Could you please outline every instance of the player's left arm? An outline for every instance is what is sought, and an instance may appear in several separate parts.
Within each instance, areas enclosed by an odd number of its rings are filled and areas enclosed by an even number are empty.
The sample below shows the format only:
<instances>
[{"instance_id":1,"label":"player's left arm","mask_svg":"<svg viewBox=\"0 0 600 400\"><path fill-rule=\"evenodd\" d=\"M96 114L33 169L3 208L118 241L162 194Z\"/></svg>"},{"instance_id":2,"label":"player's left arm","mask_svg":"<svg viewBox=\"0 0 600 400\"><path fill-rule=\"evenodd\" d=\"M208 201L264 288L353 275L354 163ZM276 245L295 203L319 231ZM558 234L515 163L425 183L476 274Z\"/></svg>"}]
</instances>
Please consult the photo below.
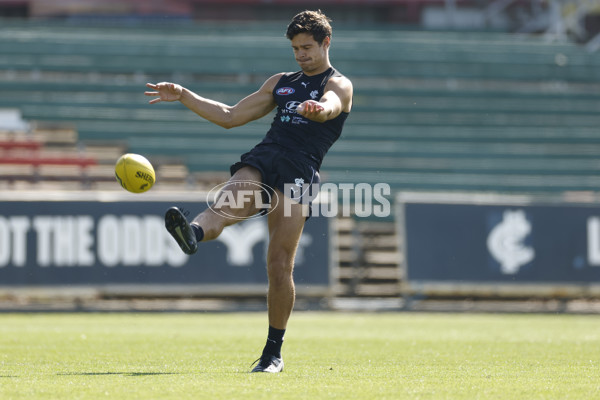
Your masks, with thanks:
<instances>
[{"instance_id":1,"label":"player's left arm","mask_svg":"<svg viewBox=\"0 0 600 400\"><path fill-rule=\"evenodd\" d=\"M344 77L336 77L330 79L325 87L323 95L318 102L313 100L308 100L300 104L297 108L296 112L304 117L317 122L324 122L328 120L336 118L342 112L350 112L352 105L353 87L351 81Z\"/></svg>"}]
</instances>

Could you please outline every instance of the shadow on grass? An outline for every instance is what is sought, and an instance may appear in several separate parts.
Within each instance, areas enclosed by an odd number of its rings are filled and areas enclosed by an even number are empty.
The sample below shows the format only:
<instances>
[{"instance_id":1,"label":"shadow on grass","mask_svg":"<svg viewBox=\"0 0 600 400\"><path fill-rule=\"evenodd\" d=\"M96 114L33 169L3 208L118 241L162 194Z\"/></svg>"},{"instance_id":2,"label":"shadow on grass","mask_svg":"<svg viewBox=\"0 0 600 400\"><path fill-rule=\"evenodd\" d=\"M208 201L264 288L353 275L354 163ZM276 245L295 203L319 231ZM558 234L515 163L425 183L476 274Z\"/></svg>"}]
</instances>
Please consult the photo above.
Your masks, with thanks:
<instances>
[{"instance_id":1,"label":"shadow on grass","mask_svg":"<svg viewBox=\"0 0 600 400\"><path fill-rule=\"evenodd\" d=\"M140 376L145 376L168 375L178 375L182 373L158 372L70 372L68 373L58 373L57 376L97 376L118 375L135 377Z\"/></svg>"}]
</instances>

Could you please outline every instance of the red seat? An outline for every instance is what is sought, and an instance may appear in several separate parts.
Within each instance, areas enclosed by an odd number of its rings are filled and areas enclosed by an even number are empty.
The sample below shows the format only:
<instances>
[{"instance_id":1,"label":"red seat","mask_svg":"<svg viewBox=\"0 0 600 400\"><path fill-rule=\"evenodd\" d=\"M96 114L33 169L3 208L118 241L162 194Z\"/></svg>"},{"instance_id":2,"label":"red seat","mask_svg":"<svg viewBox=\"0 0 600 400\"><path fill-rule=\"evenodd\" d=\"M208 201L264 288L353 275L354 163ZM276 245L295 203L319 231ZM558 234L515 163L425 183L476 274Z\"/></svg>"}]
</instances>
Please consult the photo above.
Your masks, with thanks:
<instances>
[{"instance_id":1,"label":"red seat","mask_svg":"<svg viewBox=\"0 0 600 400\"><path fill-rule=\"evenodd\" d=\"M68 155L62 156L38 156L34 155L24 156L12 156L0 156L0 164L14 164L38 166L47 165L69 165L81 167L85 167L98 164L97 159L86 156L78 156L76 155L72 156Z\"/></svg>"},{"instance_id":2,"label":"red seat","mask_svg":"<svg viewBox=\"0 0 600 400\"><path fill-rule=\"evenodd\" d=\"M4 150L23 149L33 150L35 151L41 149L42 145L39 141L27 139L28 140L0 140L0 149Z\"/></svg>"}]
</instances>

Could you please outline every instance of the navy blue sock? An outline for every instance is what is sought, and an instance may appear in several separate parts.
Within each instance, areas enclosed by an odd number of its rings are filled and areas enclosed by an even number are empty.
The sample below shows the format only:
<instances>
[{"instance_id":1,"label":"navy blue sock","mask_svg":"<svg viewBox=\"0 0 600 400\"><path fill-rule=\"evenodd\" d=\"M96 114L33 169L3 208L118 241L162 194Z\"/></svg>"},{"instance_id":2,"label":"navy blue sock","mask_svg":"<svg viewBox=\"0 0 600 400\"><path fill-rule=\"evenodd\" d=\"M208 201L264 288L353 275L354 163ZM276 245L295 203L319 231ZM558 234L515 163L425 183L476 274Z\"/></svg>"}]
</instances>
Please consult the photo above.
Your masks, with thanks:
<instances>
[{"instance_id":1,"label":"navy blue sock","mask_svg":"<svg viewBox=\"0 0 600 400\"><path fill-rule=\"evenodd\" d=\"M201 242L203 240L204 236L204 232L202 228L199 225L192 223L190 226L195 235L197 242Z\"/></svg>"},{"instance_id":2,"label":"navy blue sock","mask_svg":"<svg viewBox=\"0 0 600 400\"><path fill-rule=\"evenodd\" d=\"M283 342L284 338L285 330L276 329L269 325L269 331L267 341L265 346L263 350L263 354L267 354L275 356L281 359L281 349Z\"/></svg>"}]
</instances>

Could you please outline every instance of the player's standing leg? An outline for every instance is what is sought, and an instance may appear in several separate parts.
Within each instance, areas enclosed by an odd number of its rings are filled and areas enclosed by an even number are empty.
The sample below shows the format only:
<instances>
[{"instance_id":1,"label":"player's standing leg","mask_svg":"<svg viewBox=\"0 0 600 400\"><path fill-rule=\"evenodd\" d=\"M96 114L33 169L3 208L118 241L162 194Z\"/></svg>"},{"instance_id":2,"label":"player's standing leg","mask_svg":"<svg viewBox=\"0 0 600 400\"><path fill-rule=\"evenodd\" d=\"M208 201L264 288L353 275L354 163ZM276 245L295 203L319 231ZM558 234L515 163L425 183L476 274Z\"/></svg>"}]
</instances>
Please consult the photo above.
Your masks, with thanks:
<instances>
[{"instance_id":1,"label":"player's standing leg","mask_svg":"<svg viewBox=\"0 0 600 400\"><path fill-rule=\"evenodd\" d=\"M295 300L295 288L293 277L294 259L306 219L302 212L303 205L293 203L286 207L281 204L268 215L269 241L267 256L268 290L267 304L268 308L269 331L267 341L260 359L252 372L279 372L283 370L283 361L281 355L281 349L288 320L291 314ZM282 192L276 189L276 195L285 202L292 202L289 198L285 197Z\"/></svg>"}]
</instances>

